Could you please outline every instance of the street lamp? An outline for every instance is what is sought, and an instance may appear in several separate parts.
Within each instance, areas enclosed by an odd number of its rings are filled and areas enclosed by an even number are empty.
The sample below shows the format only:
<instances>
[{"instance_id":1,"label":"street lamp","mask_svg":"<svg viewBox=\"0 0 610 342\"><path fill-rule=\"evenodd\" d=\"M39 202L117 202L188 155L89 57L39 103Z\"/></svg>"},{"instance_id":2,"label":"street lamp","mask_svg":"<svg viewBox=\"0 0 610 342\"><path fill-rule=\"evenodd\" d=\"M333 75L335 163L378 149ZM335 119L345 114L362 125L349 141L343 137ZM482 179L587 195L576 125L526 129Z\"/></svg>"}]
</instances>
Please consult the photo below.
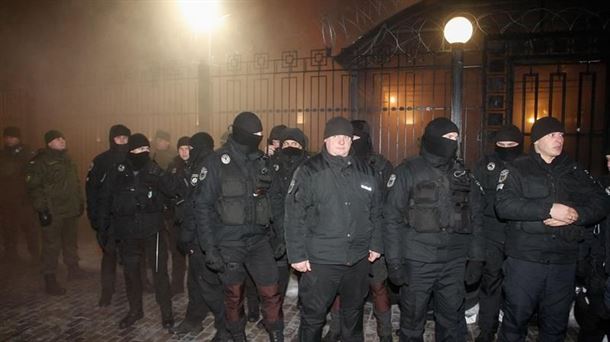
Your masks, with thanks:
<instances>
[{"instance_id":1,"label":"street lamp","mask_svg":"<svg viewBox=\"0 0 610 342\"><path fill-rule=\"evenodd\" d=\"M211 87L211 74L210 67L212 60L212 33L221 26L228 15L223 15L220 1L214 0L177 0L178 5L185 20L192 30L199 36L207 33L207 58L204 62L201 55L198 67L198 109L197 126L200 126L206 115L210 118L208 129L211 129L211 114L212 110L210 93Z\"/></svg>"},{"instance_id":2,"label":"street lamp","mask_svg":"<svg viewBox=\"0 0 610 342\"><path fill-rule=\"evenodd\" d=\"M469 41L473 33L473 26L469 19L462 16L452 17L446 24L443 31L444 37L451 45L452 51L452 57L451 61L452 69L452 91L451 114L451 120L456 124L463 136L462 123L462 105L463 83L463 45Z\"/></svg>"}]
</instances>

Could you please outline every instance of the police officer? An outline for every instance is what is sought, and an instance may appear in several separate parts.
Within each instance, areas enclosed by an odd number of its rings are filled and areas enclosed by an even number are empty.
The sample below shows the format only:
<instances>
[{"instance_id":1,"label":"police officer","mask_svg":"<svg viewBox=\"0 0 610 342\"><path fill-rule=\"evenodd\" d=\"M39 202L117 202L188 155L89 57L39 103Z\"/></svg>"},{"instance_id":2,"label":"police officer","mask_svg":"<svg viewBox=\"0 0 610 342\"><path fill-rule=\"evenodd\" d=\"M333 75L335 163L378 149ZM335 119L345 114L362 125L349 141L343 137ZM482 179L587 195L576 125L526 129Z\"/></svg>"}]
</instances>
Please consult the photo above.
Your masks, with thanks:
<instances>
[{"instance_id":1,"label":"police officer","mask_svg":"<svg viewBox=\"0 0 610 342\"><path fill-rule=\"evenodd\" d=\"M400 341L422 341L429 301L432 297L435 322L435 340L464 341L466 337L463 329L465 292L464 277L467 259L483 261L480 234L479 206L481 193L471 175L456 158L459 132L457 126L447 118L438 118L431 121L426 127L422 138L420 156L409 159L400 164L387 181L388 193L384 213L386 224L386 256L390 280L400 287L400 306L401 310Z\"/></svg>"},{"instance_id":2,"label":"police officer","mask_svg":"<svg viewBox=\"0 0 610 342\"><path fill-rule=\"evenodd\" d=\"M570 308L574 295L574 287L578 246L583 237L584 226L592 224L604 217L608 212L608 201L602 189L594 183L590 176L563 152L564 127L556 118L544 117L535 122L531 131L532 148L528 154L513 160L500 174L497 190L495 208L499 218L510 221L507 232L505 246L507 258L504 264L504 293L503 318L499 339L503 341L525 341L528 329L527 325L534 312L538 312L539 341L563 341L566 333Z\"/></svg>"},{"instance_id":3,"label":"police officer","mask_svg":"<svg viewBox=\"0 0 610 342\"><path fill-rule=\"evenodd\" d=\"M172 161L167 168L168 176L180 182L180 189L184 190L175 198L172 206L173 218L173 222L168 225L168 232L169 250L171 255L172 263L171 291L172 295L184 292L184 280L186 269L186 257L178 247L178 238L180 235L181 222L183 214L181 211L185 208L180 205L176 206L176 201L184 200L185 192L188 188L184 187L185 172L190 156L190 137L184 136L178 140L177 145L178 155Z\"/></svg>"},{"instance_id":4,"label":"police officer","mask_svg":"<svg viewBox=\"0 0 610 342\"><path fill-rule=\"evenodd\" d=\"M273 214L273 235L271 239L275 257L277 261L280 289L280 294L284 299L290 277L290 269L286 255L286 248L284 236L284 206L288 188L293 175L298 166L310 157L305 149L306 147L306 138L303 132L297 128L286 128L283 132L280 145L281 149L277 149L272 160L273 180L272 185L269 191Z\"/></svg>"},{"instance_id":5,"label":"police officer","mask_svg":"<svg viewBox=\"0 0 610 342\"><path fill-rule=\"evenodd\" d=\"M4 195L0 197L0 227L4 243L4 253L0 258L1 262L13 263L19 259L17 249L19 233L23 233L27 244L28 251L33 262L39 262L39 242L38 232L32 219L33 213L26 193L25 176L25 168L32 155L30 149L21 142L21 132L19 128L14 126L8 126L3 131L4 148L0 152L0 188L3 189Z\"/></svg>"},{"instance_id":6,"label":"police officer","mask_svg":"<svg viewBox=\"0 0 610 342\"><path fill-rule=\"evenodd\" d=\"M143 317L141 268L140 263L148 262L153 274L156 300L161 309L162 327L170 329L173 325L173 318L167 270L167 253L165 235L160 233L162 227L162 218L166 197L174 192L168 184L163 171L149 156L150 146L148 139L143 134L134 134L129 137L127 157L109 172L108 179L104 184L100 196L98 215L101 244L105 246L110 237L118 240L120 254L123 262L126 290L129 303L129 312L119 323L120 328L127 328Z\"/></svg>"},{"instance_id":7,"label":"police officer","mask_svg":"<svg viewBox=\"0 0 610 342\"><path fill-rule=\"evenodd\" d=\"M109 171L118 163L124 160L128 151L128 139L131 134L130 130L124 125L118 124L111 127L109 131L109 149L96 156L91 163L87 176L85 185L87 205L87 213L91 226L96 232L100 244L101 242L101 237L98 225L97 212L99 208L99 196L104 182L107 178ZM116 246L113 239L109 239L102 249L101 272L101 280L102 290L100 299L98 305L102 307L110 305L113 294L116 274L117 254Z\"/></svg>"},{"instance_id":8,"label":"police officer","mask_svg":"<svg viewBox=\"0 0 610 342\"><path fill-rule=\"evenodd\" d=\"M207 171L200 184L196 202L196 215L201 247L204 251L207 266L220 273L225 295L226 323L234 341L245 341L245 319L243 309L244 283L247 273L252 274L261 297L264 323L272 341L283 341L283 316L278 285L278 276L272 249L268 239L268 230L270 226L271 214L267 193L271 179L267 157L257 148L262 139L262 123L255 113L242 112L233 120L232 133L226 144L208 157L205 164Z\"/></svg>"},{"instance_id":9,"label":"police officer","mask_svg":"<svg viewBox=\"0 0 610 342\"><path fill-rule=\"evenodd\" d=\"M391 306L389 293L385 282L387 278L387 268L384 256L371 264L371 268L369 274L369 292L372 298L375 318L377 322L377 332L381 342L392 341ZM372 141L370 134L370 125L364 120L353 120L351 123L353 127L353 138L352 149L357 158L362 158L375 171L380 187L384 193L385 197L386 184L392 172L392 164L380 154L374 152ZM332 319L329 325L329 330L323 341L336 341L340 340L340 298L337 297L331 309L331 313Z\"/></svg>"},{"instance_id":10,"label":"police officer","mask_svg":"<svg viewBox=\"0 0 610 342\"><path fill-rule=\"evenodd\" d=\"M29 162L26 172L26 181L28 192L34 208L37 212L42 230L42 271L44 275L46 292L51 295L63 295L66 291L56 281L57 260L61 249L64 263L68 268L68 279L75 279L85 277L85 273L79 268L77 250L77 232L78 218L82 215L84 208L84 203L76 166L66 152L66 141L62 133L56 130L50 130L43 135L47 147L40 150L34 158Z\"/></svg>"},{"instance_id":11,"label":"police officer","mask_svg":"<svg viewBox=\"0 0 610 342\"><path fill-rule=\"evenodd\" d=\"M322 152L305 161L296 171L288 189L285 212L285 234L288 259L294 269L302 273L299 285L301 320L299 330L299 341L317 341L321 340L326 314L336 296L341 295L341 339L345 341L363 341L363 308L368 289L369 264L378 259L383 251L381 232L382 216L382 194L373 170L362 160L350 154L353 128L350 122L342 117L334 117L327 121L324 132L324 146Z\"/></svg>"},{"instance_id":12,"label":"police officer","mask_svg":"<svg viewBox=\"0 0 610 342\"><path fill-rule=\"evenodd\" d=\"M207 169L203 165L205 158L213 152L214 142L211 136L204 132L198 132L190 138L190 148L189 157L182 174L181 186L177 188L178 194L176 204L176 221L180 226L179 245L181 250L185 251L189 258L187 283L188 291L188 304L185 319L172 331L179 336L190 333L196 335L203 329L201 322L210 310L213 313L217 332L212 341L227 341L229 336L226 329L224 313L223 288L218 274L207 267L205 263L205 256L200 248L194 212L194 202L199 190L198 186L207 174Z\"/></svg>"},{"instance_id":13,"label":"police officer","mask_svg":"<svg viewBox=\"0 0 610 342\"><path fill-rule=\"evenodd\" d=\"M520 130L514 125L505 125L497 132L495 138L495 148L494 152L483 157L478 163L474 171L475 178L479 180L484 192L483 202L481 207L483 223L482 235L485 242L485 263L479 267L471 263L467 269L466 276L467 285L474 284L480 279L478 324L480 332L476 342L490 342L494 340L496 331L498 327L498 318L502 297L502 265L504 261L504 247L506 223L497 218L494 208L496 188L500 173L505 168L505 164L515 159L523 153L523 136Z\"/></svg>"}]
</instances>

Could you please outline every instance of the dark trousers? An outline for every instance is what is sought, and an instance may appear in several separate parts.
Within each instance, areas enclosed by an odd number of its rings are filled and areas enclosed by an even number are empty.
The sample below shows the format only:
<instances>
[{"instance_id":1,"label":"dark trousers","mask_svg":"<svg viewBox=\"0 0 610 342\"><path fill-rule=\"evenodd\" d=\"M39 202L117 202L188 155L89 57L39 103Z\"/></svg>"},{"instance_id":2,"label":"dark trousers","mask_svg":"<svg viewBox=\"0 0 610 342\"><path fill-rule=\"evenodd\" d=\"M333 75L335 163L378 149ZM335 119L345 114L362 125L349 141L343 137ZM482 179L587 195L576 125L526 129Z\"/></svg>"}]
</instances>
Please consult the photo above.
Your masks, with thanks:
<instances>
[{"instance_id":1,"label":"dark trousers","mask_svg":"<svg viewBox=\"0 0 610 342\"><path fill-rule=\"evenodd\" d=\"M486 257L482 275L479 293L479 304L478 325L482 333L495 333L498 327L498 317L500 308L502 301L502 289L503 277L502 268L504 260L504 244L490 240L486 240Z\"/></svg>"},{"instance_id":2,"label":"dark trousers","mask_svg":"<svg viewBox=\"0 0 610 342\"><path fill-rule=\"evenodd\" d=\"M505 295L503 310L504 314L499 336L499 341L525 341L528 329L528 323L534 313L538 311L539 340L547 342L558 341L563 341L565 338L571 305L574 297L576 264L544 264L526 261L508 257L504 264L504 273L505 277L503 287Z\"/></svg>"},{"instance_id":3,"label":"dark trousers","mask_svg":"<svg viewBox=\"0 0 610 342\"><path fill-rule=\"evenodd\" d=\"M40 257L39 236L39 228L34 219L35 212L32 210L30 205L24 204L16 206L12 203L2 203L0 206L0 230L2 234L2 238L4 245L4 258L9 260L18 258L17 248L20 234L24 236L30 256L34 261L38 262Z\"/></svg>"},{"instance_id":4,"label":"dark trousers","mask_svg":"<svg viewBox=\"0 0 610 342\"><path fill-rule=\"evenodd\" d=\"M363 307L368 292L369 280L368 282L369 264L368 259L364 258L352 266L340 265L311 264L311 271L302 274L299 284L299 296L301 304L301 320L299 330L299 342L320 341L322 336L322 330L325 323L326 315L336 296L341 295L340 317L341 321L341 342L364 341L363 328Z\"/></svg>"},{"instance_id":5,"label":"dark trousers","mask_svg":"<svg viewBox=\"0 0 610 342\"><path fill-rule=\"evenodd\" d=\"M443 263L429 263L407 260L403 265L409 284L400 287L400 306L401 310L400 329L400 341L423 341L423 336L429 303L431 299L434 312L435 324L435 340L440 341L466 341L464 325L464 306L465 294L464 277L466 260L462 257Z\"/></svg>"},{"instance_id":6,"label":"dark trousers","mask_svg":"<svg viewBox=\"0 0 610 342\"><path fill-rule=\"evenodd\" d=\"M215 326L217 330L225 330L225 313L224 304L223 287L218 274L210 270L205 264L205 257L199 248L195 248L193 253L189 257L188 275L187 279L188 299L189 299L185 319L191 322L199 323L204 319L207 313L211 311L215 319Z\"/></svg>"},{"instance_id":7,"label":"dark trousers","mask_svg":"<svg viewBox=\"0 0 610 342\"><path fill-rule=\"evenodd\" d=\"M104 247L102 251L101 270L101 276L102 294L111 295L114 293L115 287L116 274L117 256L117 244L112 238Z\"/></svg>"},{"instance_id":8,"label":"dark trousers","mask_svg":"<svg viewBox=\"0 0 610 342\"><path fill-rule=\"evenodd\" d=\"M56 274L57 265L60 252L62 253L64 264L69 267L77 267L79 260L77 253L77 227L78 217L68 218L57 218L53 217L53 221L51 225L41 228L42 232L42 252L41 256L42 262L42 274Z\"/></svg>"},{"instance_id":9,"label":"dark trousers","mask_svg":"<svg viewBox=\"0 0 610 342\"><path fill-rule=\"evenodd\" d=\"M243 333L245 328L245 319L243 307L245 281L248 274L252 276L262 302L262 310L265 327L271 331L283 331L283 316L281 299L278 287L278 274L270 243L265 237L237 245L219 245L220 252L225 262L225 271L220 274L224 289L224 296L227 328L233 335Z\"/></svg>"},{"instance_id":10,"label":"dark trousers","mask_svg":"<svg viewBox=\"0 0 610 342\"><path fill-rule=\"evenodd\" d=\"M156 300L160 307L163 321L172 317L171 299L169 289L169 279L167 271L167 254L166 243L164 234L158 233L150 236L144 239L128 239L120 241L119 246L124 267L124 271L126 290L130 308L130 312L140 312L143 310L142 301L142 284L141 263L148 262L148 265L152 272L153 276Z\"/></svg>"},{"instance_id":11,"label":"dark trousers","mask_svg":"<svg viewBox=\"0 0 610 342\"><path fill-rule=\"evenodd\" d=\"M260 310L260 302L257 289L254 281L251 275L247 275L245 283L245 292L248 314L254 314L258 315Z\"/></svg>"},{"instance_id":12,"label":"dark trousers","mask_svg":"<svg viewBox=\"0 0 610 342\"><path fill-rule=\"evenodd\" d=\"M178 249L178 240L181 228L180 225L173 224L173 219L171 220L166 220L166 225L168 228L168 238L169 244L168 248L171 254L172 275L171 278L172 290L177 291L183 290L186 271L186 256Z\"/></svg>"}]
</instances>

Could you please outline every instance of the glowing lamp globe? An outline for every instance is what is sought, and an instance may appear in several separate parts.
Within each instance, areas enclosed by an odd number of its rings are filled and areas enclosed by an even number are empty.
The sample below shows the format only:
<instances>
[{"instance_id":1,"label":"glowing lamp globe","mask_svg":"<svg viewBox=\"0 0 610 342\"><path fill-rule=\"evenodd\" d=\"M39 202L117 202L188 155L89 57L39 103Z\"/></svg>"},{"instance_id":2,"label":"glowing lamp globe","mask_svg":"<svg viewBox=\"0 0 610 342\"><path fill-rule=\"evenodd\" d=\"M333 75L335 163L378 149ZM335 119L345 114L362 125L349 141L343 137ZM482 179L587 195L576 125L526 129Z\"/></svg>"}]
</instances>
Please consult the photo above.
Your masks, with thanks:
<instances>
[{"instance_id":1,"label":"glowing lamp globe","mask_svg":"<svg viewBox=\"0 0 610 342\"><path fill-rule=\"evenodd\" d=\"M472 36L473 32L473 25L467 18L459 16L451 19L445 24L444 31L444 36L447 41L451 44L458 43L465 43L469 41Z\"/></svg>"}]
</instances>

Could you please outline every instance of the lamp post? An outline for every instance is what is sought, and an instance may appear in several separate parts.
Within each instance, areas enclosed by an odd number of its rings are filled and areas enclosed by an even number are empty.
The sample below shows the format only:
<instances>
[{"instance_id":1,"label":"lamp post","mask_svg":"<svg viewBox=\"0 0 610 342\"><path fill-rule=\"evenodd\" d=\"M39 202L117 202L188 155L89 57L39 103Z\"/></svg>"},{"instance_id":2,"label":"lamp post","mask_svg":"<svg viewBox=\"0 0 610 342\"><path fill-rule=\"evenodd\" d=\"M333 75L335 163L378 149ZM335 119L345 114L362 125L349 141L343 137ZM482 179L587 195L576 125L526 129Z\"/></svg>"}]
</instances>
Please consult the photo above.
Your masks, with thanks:
<instances>
[{"instance_id":1,"label":"lamp post","mask_svg":"<svg viewBox=\"0 0 610 342\"><path fill-rule=\"evenodd\" d=\"M451 119L458 127L462 133L462 108L463 86L463 47L465 43L469 41L472 36L473 30L472 24L466 17L458 16L450 19L445 25L443 33L445 38L451 45L452 55L451 59L452 73L452 90L451 113Z\"/></svg>"},{"instance_id":2,"label":"lamp post","mask_svg":"<svg viewBox=\"0 0 610 342\"><path fill-rule=\"evenodd\" d=\"M198 37L207 34L207 55L204 60L202 54L198 57L199 61L198 66L198 110L197 125L201 127L206 116L210 116L212 111L210 92L211 88L211 72L210 68L212 60L212 33L221 26L224 20L228 15L221 15L221 5L219 1L211 0L177 0L179 7L184 18L190 27Z\"/></svg>"}]
</instances>

